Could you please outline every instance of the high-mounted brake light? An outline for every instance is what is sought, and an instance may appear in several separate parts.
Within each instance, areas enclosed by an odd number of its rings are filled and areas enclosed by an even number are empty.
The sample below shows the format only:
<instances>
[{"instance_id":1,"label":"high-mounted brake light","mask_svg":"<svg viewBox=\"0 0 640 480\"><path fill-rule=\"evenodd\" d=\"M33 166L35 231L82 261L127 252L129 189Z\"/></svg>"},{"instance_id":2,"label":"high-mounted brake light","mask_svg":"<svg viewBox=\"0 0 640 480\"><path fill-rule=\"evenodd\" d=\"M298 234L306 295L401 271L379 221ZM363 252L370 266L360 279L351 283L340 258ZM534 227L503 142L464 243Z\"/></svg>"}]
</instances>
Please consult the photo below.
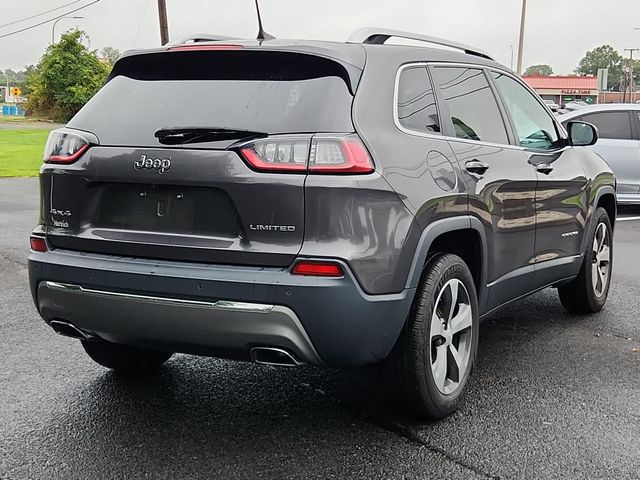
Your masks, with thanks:
<instances>
[{"instance_id":1,"label":"high-mounted brake light","mask_svg":"<svg viewBox=\"0 0 640 480\"><path fill-rule=\"evenodd\" d=\"M365 174L373 172L375 168L366 148L358 136L353 134L347 135L323 135L291 136L277 135L253 141L240 147L239 152L250 167L258 171L292 173L335 174Z\"/></svg>"},{"instance_id":2,"label":"high-mounted brake light","mask_svg":"<svg viewBox=\"0 0 640 480\"><path fill-rule=\"evenodd\" d=\"M61 130L55 130L50 133L45 147L44 158L44 163L70 164L78 160L86 151L90 146L87 140L76 134L63 129Z\"/></svg>"},{"instance_id":3,"label":"high-mounted brake light","mask_svg":"<svg viewBox=\"0 0 640 480\"><path fill-rule=\"evenodd\" d=\"M232 50L239 50L243 48L241 45L226 44L212 45L205 45L194 43L195 44L182 45L168 48L169 51L209 51Z\"/></svg>"},{"instance_id":4,"label":"high-mounted brake light","mask_svg":"<svg viewBox=\"0 0 640 480\"><path fill-rule=\"evenodd\" d=\"M342 277L344 273L340 264L333 262L310 261L302 260L295 264L292 273L296 275L332 277Z\"/></svg>"},{"instance_id":5,"label":"high-mounted brake light","mask_svg":"<svg viewBox=\"0 0 640 480\"><path fill-rule=\"evenodd\" d=\"M35 236L31 236L30 239L30 247L32 251L39 252L47 252L48 248L47 247L46 240L42 237Z\"/></svg>"}]
</instances>

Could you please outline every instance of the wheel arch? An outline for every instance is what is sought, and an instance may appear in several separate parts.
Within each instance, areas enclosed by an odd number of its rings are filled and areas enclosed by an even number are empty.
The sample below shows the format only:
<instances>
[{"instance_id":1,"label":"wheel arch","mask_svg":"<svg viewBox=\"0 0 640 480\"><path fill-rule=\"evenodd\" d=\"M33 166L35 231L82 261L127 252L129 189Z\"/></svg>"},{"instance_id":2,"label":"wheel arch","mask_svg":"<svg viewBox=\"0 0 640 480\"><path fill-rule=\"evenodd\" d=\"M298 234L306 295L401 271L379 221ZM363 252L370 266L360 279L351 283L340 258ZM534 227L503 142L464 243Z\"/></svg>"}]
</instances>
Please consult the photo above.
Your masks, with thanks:
<instances>
[{"instance_id":1,"label":"wheel arch","mask_svg":"<svg viewBox=\"0 0 640 480\"><path fill-rule=\"evenodd\" d=\"M610 192L608 188L601 188L598 193L595 205L595 209L602 207L606 210L610 220L612 229L616 228L615 227L615 222L617 214L617 204L615 192L612 188Z\"/></svg>"},{"instance_id":2,"label":"wheel arch","mask_svg":"<svg viewBox=\"0 0 640 480\"><path fill-rule=\"evenodd\" d=\"M613 186L607 185L599 188L593 198L590 216L588 222L588 226L585 230L580 251L583 255L587 251L588 245L588 240L596 226L594 220L594 214L597 208L602 207L607 211L611 224L612 230L614 229L617 212L616 192Z\"/></svg>"},{"instance_id":3,"label":"wheel arch","mask_svg":"<svg viewBox=\"0 0 640 480\"><path fill-rule=\"evenodd\" d=\"M407 281L407 288L417 288L425 265L431 255L437 253L451 253L460 256L467 264L473 276L478 298L478 304L481 312L485 304L487 291L486 287L487 263L487 243L483 227L479 219L471 216L456 216L435 221L429 224L423 231L419 240Z\"/></svg>"}]
</instances>

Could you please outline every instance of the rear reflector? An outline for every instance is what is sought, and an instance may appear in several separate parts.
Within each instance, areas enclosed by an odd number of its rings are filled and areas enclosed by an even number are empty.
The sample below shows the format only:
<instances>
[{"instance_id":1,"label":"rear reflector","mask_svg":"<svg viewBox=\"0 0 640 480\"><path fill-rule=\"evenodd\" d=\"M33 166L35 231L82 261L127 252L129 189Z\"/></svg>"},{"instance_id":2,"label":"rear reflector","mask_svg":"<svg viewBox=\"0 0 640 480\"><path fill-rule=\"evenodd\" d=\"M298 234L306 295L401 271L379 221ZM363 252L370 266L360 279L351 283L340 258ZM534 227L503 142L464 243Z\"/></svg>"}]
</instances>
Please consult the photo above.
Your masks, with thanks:
<instances>
[{"instance_id":1,"label":"rear reflector","mask_svg":"<svg viewBox=\"0 0 640 480\"><path fill-rule=\"evenodd\" d=\"M354 134L340 135L318 135L293 136L276 135L261 139L242 145L239 149L240 154L250 167L258 171L270 172L329 174L366 174L374 171L374 166L371 158L366 148L358 136Z\"/></svg>"},{"instance_id":2,"label":"rear reflector","mask_svg":"<svg viewBox=\"0 0 640 480\"><path fill-rule=\"evenodd\" d=\"M298 261L291 272L296 275L316 276L329 277L342 277L344 273L341 266L338 263L332 262L304 261Z\"/></svg>"},{"instance_id":3,"label":"rear reflector","mask_svg":"<svg viewBox=\"0 0 640 480\"><path fill-rule=\"evenodd\" d=\"M31 236L30 239L30 244L31 250L38 252L47 252L47 247L46 240L42 237Z\"/></svg>"}]
</instances>

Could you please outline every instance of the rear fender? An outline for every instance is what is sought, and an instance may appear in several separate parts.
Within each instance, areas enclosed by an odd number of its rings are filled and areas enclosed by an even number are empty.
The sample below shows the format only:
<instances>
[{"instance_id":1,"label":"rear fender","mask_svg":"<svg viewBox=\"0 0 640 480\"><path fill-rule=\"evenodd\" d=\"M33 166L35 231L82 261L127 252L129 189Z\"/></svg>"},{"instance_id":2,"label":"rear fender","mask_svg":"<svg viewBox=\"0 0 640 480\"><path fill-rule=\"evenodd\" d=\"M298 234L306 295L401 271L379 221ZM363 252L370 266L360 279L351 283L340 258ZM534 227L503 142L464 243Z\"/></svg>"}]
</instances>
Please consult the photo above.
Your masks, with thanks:
<instances>
[{"instance_id":1,"label":"rear fender","mask_svg":"<svg viewBox=\"0 0 640 480\"><path fill-rule=\"evenodd\" d=\"M486 277L487 267L487 243L485 234L481 223L477 218L470 216L457 216L439 220L431 223L424 229L419 240L407 280L406 288L417 288L427 259L430 248L433 243L440 235L461 230L467 230L471 229L477 232L481 241L482 258L480 264L480 287L478 293L478 299L479 311L483 312L486 304L487 296L487 281Z\"/></svg>"}]
</instances>

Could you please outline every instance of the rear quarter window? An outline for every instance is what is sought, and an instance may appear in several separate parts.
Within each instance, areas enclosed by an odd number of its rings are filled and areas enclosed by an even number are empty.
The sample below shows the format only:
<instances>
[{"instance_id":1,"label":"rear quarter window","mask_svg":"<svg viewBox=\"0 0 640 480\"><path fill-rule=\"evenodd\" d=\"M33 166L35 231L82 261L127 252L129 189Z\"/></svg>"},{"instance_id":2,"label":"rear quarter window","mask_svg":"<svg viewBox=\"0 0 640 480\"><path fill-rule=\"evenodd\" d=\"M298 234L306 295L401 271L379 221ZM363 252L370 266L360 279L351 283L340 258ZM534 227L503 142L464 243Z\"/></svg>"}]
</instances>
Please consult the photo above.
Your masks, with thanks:
<instances>
[{"instance_id":1,"label":"rear quarter window","mask_svg":"<svg viewBox=\"0 0 640 480\"><path fill-rule=\"evenodd\" d=\"M419 133L439 134L441 130L433 87L425 66L410 66L401 70L398 81L397 90L397 121L404 129Z\"/></svg>"}]
</instances>

